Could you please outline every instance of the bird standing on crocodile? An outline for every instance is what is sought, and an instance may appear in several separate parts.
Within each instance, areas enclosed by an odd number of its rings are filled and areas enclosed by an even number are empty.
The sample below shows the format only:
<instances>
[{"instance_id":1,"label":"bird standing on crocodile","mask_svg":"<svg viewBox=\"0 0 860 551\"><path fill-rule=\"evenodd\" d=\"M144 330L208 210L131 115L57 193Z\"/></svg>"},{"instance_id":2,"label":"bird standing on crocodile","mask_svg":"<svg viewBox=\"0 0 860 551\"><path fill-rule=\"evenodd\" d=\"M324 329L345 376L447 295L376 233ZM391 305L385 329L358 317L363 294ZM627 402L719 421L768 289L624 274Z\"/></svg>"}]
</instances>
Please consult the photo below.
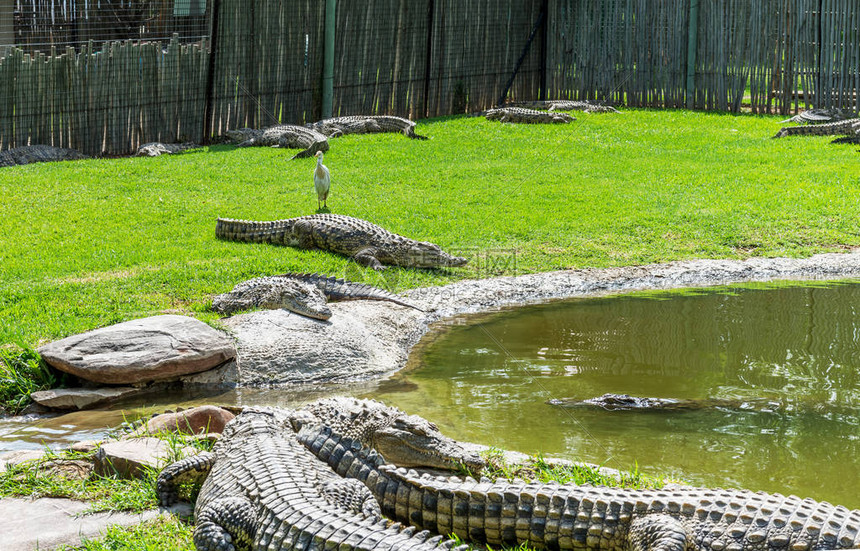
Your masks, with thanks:
<instances>
[{"instance_id":1,"label":"bird standing on crocodile","mask_svg":"<svg viewBox=\"0 0 860 551\"><path fill-rule=\"evenodd\" d=\"M327 208L326 200L330 189L330 173L328 168L322 164L323 158L323 152L319 150L316 154L317 162L314 172L314 184L318 197L318 211L322 209L320 203Z\"/></svg>"}]
</instances>

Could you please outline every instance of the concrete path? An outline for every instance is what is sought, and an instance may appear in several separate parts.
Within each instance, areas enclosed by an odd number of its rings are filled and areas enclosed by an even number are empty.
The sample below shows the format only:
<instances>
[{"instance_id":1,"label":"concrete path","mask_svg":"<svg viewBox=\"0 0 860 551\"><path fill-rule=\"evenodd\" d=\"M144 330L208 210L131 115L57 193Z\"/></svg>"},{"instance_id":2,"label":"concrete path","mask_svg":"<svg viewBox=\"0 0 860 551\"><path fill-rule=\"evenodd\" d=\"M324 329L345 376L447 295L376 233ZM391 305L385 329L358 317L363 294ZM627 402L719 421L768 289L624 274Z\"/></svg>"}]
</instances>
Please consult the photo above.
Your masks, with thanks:
<instances>
[{"instance_id":1,"label":"concrete path","mask_svg":"<svg viewBox=\"0 0 860 551\"><path fill-rule=\"evenodd\" d=\"M71 545L80 545L82 539L96 539L102 536L108 527L113 525L130 526L155 518L170 511L184 516L192 514L189 505L181 505L173 508L161 510L149 510L142 513L124 513L106 512L78 516L89 507L90 503L68 499L54 498L42 498L33 500L25 498L2 498L0 502L0 547L4 551L19 551L50 550L64 544Z\"/></svg>"}]
</instances>

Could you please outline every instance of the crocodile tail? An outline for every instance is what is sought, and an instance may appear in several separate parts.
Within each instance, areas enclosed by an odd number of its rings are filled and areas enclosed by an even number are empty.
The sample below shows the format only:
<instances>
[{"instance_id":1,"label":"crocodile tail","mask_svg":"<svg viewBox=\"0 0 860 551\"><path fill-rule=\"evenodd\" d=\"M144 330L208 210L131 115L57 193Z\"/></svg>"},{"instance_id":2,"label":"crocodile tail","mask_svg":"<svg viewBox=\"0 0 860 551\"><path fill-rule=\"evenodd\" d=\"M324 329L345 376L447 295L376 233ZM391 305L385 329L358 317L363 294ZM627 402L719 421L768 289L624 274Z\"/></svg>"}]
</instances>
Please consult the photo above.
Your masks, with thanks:
<instances>
[{"instance_id":1,"label":"crocodile tail","mask_svg":"<svg viewBox=\"0 0 860 551\"><path fill-rule=\"evenodd\" d=\"M216 224L216 237L225 240L248 242L282 243L287 232L289 232L292 224L291 220L282 220L261 222L218 218Z\"/></svg>"},{"instance_id":2,"label":"crocodile tail","mask_svg":"<svg viewBox=\"0 0 860 551\"><path fill-rule=\"evenodd\" d=\"M387 301L424 312L425 310L401 297L392 293L371 285L352 282L337 277L314 273L287 273L280 276L293 278L316 285L326 296L330 300L336 301L359 300L370 300Z\"/></svg>"}]
</instances>

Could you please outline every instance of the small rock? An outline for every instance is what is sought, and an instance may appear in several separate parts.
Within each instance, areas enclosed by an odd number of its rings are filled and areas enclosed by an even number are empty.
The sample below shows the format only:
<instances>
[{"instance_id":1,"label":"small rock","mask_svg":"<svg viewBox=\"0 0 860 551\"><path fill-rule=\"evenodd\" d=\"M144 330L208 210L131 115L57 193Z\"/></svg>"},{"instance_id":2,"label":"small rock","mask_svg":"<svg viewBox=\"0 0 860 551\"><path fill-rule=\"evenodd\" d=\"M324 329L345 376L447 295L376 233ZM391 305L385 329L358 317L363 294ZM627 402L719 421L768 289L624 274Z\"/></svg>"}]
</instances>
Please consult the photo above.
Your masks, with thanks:
<instances>
[{"instance_id":1,"label":"small rock","mask_svg":"<svg viewBox=\"0 0 860 551\"><path fill-rule=\"evenodd\" d=\"M4 470L10 467L16 466L29 461L36 461L42 459L45 455L47 451L39 449L41 450L20 450L8 452L0 454L0 470Z\"/></svg>"},{"instance_id":2,"label":"small rock","mask_svg":"<svg viewBox=\"0 0 860 551\"><path fill-rule=\"evenodd\" d=\"M101 445L101 441L93 440L84 440L70 445L68 449L71 451L82 453L87 453L92 451L96 449Z\"/></svg>"},{"instance_id":3,"label":"small rock","mask_svg":"<svg viewBox=\"0 0 860 551\"><path fill-rule=\"evenodd\" d=\"M66 338L40 347L37 351L49 365L89 381L106 384L131 384L177 378L184 375L205 371L234 358L236 354L233 340L225 334L194 318L176 315L161 315L122 323Z\"/></svg>"},{"instance_id":4,"label":"small rock","mask_svg":"<svg viewBox=\"0 0 860 551\"><path fill-rule=\"evenodd\" d=\"M216 406L206 405L185 410L174 413L167 413L151 418L125 438L132 438L154 434L164 431L182 432L188 434L219 433L223 432L225 424L236 416L232 413Z\"/></svg>"},{"instance_id":5,"label":"small rock","mask_svg":"<svg viewBox=\"0 0 860 551\"><path fill-rule=\"evenodd\" d=\"M83 410L140 392L140 389L132 387L105 387L96 389L76 388L60 388L34 392L30 394L31 399L43 406L54 409L71 410Z\"/></svg>"},{"instance_id":6,"label":"small rock","mask_svg":"<svg viewBox=\"0 0 860 551\"><path fill-rule=\"evenodd\" d=\"M111 476L115 474L121 478L138 478L146 467L160 470L171 458L171 449L167 443L157 438L146 437L130 440L122 440L103 443L96 452L94 459L96 473L105 476ZM182 458L196 453L191 447L183 447L181 451Z\"/></svg>"}]
</instances>

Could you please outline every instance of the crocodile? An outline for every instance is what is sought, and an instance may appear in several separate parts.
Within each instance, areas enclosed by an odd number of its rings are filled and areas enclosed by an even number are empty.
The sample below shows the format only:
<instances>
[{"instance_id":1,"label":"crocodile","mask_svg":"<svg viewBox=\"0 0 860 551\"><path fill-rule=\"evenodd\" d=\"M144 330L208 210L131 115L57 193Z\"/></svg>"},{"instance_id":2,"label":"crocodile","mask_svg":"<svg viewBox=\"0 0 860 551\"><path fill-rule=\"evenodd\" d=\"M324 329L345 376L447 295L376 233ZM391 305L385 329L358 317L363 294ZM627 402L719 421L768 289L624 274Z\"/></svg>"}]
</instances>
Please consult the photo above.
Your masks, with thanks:
<instances>
[{"instance_id":1,"label":"crocodile","mask_svg":"<svg viewBox=\"0 0 860 551\"><path fill-rule=\"evenodd\" d=\"M388 464L382 454L328 425L307 423L299 428L298 438L313 454L343 476L364 482L375 498L383 514L399 522L436 533L453 534L472 543L513 546L528 545L536 549L624 551L664 550L669 551L755 551L778 550L805 551L860 548L860 512L809 499L759 492L688 487L641 490L570 484L526 482L519 480L476 478L433 474Z\"/></svg>"},{"instance_id":2,"label":"crocodile","mask_svg":"<svg viewBox=\"0 0 860 551\"><path fill-rule=\"evenodd\" d=\"M222 239L249 242L264 242L308 249L317 248L348 256L360 264L378 270L385 270L385 264L419 268L434 268L463 266L469 261L465 258L453 256L441 250L439 246L429 242L418 241L390 232L379 226L365 220L337 214L316 214L283 220L260 222L218 218L216 225L216 236Z\"/></svg>"},{"instance_id":3,"label":"crocodile","mask_svg":"<svg viewBox=\"0 0 860 551\"><path fill-rule=\"evenodd\" d=\"M748 411L774 411L784 407L778 402L764 398L758 399L721 399L717 398L705 399L687 399L640 397L623 394L607 393L599 397L582 400L568 399L551 399L546 402L551 405L572 408L584 407L599 408L611 411L641 410L650 411L689 411L718 408Z\"/></svg>"},{"instance_id":4,"label":"crocodile","mask_svg":"<svg viewBox=\"0 0 860 551\"><path fill-rule=\"evenodd\" d=\"M778 122L782 124L790 122L816 124L834 122L857 117L855 113L845 111L839 108L817 108L804 111L788 119Z\"/></svg>"},{"instance_id":5,"label":"crocodile","mask_svg":"<svg viewBox=\"0 0 860 551\"><path fill-rule=\"evenodd\" d=\"M134 156L148 156L150 157L159 156L163 154L173 154L189 150L200 149L202 146L192 143L167 144L160 142L151 142L141 145Z\"/></svg>"},{"instance_id":6,"label":"crocodile","mask_svg":"<svg viewBox=\"0 0 860 551\"><path fill-rule=\"evenodd\" d=\"M234 130L228 130L226 134L228 138L237 143L237 147L262 146L266 147L297 148L304 150L291 157L294 159L314 156L317 151L328 151L329 145L326 136L315 130L301 126L293 125L280 125L260 130L245 128Z\"/></svg>"},{"instance_id":7,"label":"crocodile","mask_svg":"<svg viewBox=\"0 0 860 551\"><path fill-rule=\"evenodd\" d=\"M0 167L6 167L41 162L50 162L74 160L88 159L89 157L74 149L56 147L47 145L37 144L38 145L23 146L14 148L4 151L0 151Z\"/></svg>"},{"instance_id":8,"label":"crocodile","mask_svg":"<svg viewBox=\"0 0 860 551\"><path fill-rule=\"evenodd\" d=\"M272 309L283 308L308 317L324 320L329 319L332 313L326 304L327 300L381 300L423 311L420 307L394 294L370 285L351 282L344 279L313 273L288 273L279 275L256 278L237 284L231 292L215 296L212 305L213 310L223 315L229 315L237 311L258 308Z\"/></svg>"},{"instance_id":9,"label":"crocodile","mask_svg":"<svg viewBox=\"0 0 860 551\"><path fill-rule=\"evenodd\" d=\"M288 411L263 408L247 408L227 424L221 437L210 452L204 452L169 465L157 476L156 491L161 506L168 506L178 501L178 486L183 483L203 481L194 509L196 523L192 539L198 551L233 551L240 548L258 551L321 549L337 549L345 551L430 551L455 548L455 542L384 519L380 514L380 507L366 487L354 480L342 478L315 457L297 440Z\"/></svg>"},{"instance_id":10,"label":"crocodile","mask_svg":"<svg viewBox=\"0 0 860 551\"><path fill-rule=\"evenodd\" d=\"M345 116L326 119L313 123L306 124L305 126L321 133L328 137L336 137L349 134L385 133L383 132L401 133L410 138L423 140L428 138L415 133L416 122L396 116L376 115L378 116Z\"/></svg>"},{"instance_id":11,"label":"crocodile","mask_svg":"<svg viewBox=\"0 0 860 551\"><path fill-rule=\"evenodd\" d=\"M781 128L773 138L801 135L841 135L852 136L860 134L860 118L854 118L823 124L795 126Z\"/></svg>"},{"instance_id":12,"label":"crocodile","mask_svg":"<svg viewBox=\"0 0 860 551\"><path fill-rule=\"evenodd\" d=\"M489 120L499 120L500 122L523 123L568 123L576 119L565 113L549 112L523 108L519 107L502 107L488 110L484 113L485 118Z\"/></svg>"},{"instance_id":13,"label":"crocodile","mask_svg":"<svg viewBox=\"0 0 860 551\"><path fill-rule=\"evenodd\" d=\"M616 108L598 102L587 100L535 100L533 101L520 101L507 103L505 107L519 107L538 110L559 111L570 111L575 110L582 111L586 113L608 113L606 112L620 113Z\"/></svg>"}]
</instances>

